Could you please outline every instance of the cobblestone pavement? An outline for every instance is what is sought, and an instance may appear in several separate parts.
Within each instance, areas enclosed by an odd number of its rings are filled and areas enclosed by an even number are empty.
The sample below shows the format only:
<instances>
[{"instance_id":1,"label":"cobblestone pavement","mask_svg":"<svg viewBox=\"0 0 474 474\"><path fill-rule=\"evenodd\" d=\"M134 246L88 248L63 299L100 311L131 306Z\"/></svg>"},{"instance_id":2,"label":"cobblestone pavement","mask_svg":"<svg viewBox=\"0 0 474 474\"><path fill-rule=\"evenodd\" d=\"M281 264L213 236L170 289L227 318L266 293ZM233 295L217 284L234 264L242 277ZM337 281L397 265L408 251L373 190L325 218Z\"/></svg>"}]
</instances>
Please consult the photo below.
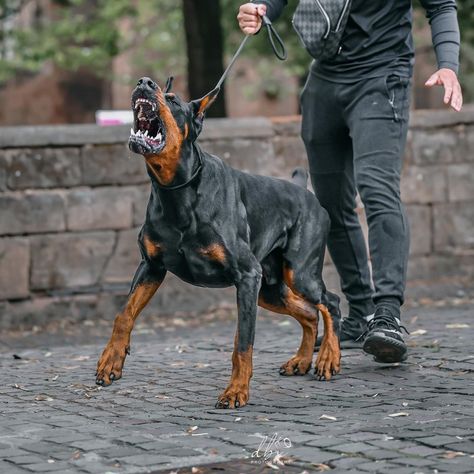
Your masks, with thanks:
<instances>
[{"instance_id":1,"label":"cobblestone pavement","mask_svg":"<svg viewBox=\"0 0 474 474\"><path fill-rule=\"evenodd\" d=\"M411 308L404 319L412 334L409 338L410 356L407 362L398 366L378 365L359 351L343 351L343 371L332 382L318 382L311 374L301 377L280 377L278 367L291 356L299 341L299 327L288 318L262 316L258 322L250 405L242 409L225 411L214 408L216 397L225 386L230 374L230 358L235 322L221 321L210 325L134 336L123 379L104 389L94 385L95 363L112 329L109 324L99 343L58 346L58 337L54 341L38 338L39 347L21 348L21 340L6 341L0 353L0 472L116 473L169 472L272 472L277 466L283 472L323 471L361 473L474 473L474 311L471 305L451 308ZM242 458L249 458L246 465L239 463ZM195 467L222 463L217 467Z\"/></svg>"}]
</instances>

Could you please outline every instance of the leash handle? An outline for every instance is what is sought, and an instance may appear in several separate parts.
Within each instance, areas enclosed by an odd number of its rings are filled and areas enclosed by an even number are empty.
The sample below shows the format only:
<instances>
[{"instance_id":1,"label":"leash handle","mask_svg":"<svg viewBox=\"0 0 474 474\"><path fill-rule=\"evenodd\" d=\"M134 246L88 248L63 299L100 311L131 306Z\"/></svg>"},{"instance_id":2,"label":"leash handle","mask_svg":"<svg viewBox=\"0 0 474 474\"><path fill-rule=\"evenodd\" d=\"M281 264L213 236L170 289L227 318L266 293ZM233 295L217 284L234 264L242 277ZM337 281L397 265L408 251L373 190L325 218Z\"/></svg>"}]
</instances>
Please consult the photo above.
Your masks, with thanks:
<instances>
[{"instance_id":1,"label":"leash handle","mask_svg":"<svg viewBox=\"0 0 474 474\"><path fill-rule=\"evenodd\" d=\"M274 53L277 58L282 61L287 59L287 53L285 45L283 41L273 26L271 20L265 15L261 16L262 20L262 29L265 25L267 31L270 43ZM245 35L245 36L238 48L215 87L219 91L222 85L231 69L251 35Z\"/></svg>"},{"instance_id":2,"label":"leash handle","mask_svg":"<svg viewBox=\"0 0 474 474\"><path fill-rule=\"evenodd\" d=\"M282 39L278 33L275 29L270 19L266 15L262 15L262 24L266 27L268 34L269 40L275 55L279 60L283 61L287 59L287 53L285 45ZM277 46L276 42L278 44L278 48Z\"/></svg>"}]
</instances>

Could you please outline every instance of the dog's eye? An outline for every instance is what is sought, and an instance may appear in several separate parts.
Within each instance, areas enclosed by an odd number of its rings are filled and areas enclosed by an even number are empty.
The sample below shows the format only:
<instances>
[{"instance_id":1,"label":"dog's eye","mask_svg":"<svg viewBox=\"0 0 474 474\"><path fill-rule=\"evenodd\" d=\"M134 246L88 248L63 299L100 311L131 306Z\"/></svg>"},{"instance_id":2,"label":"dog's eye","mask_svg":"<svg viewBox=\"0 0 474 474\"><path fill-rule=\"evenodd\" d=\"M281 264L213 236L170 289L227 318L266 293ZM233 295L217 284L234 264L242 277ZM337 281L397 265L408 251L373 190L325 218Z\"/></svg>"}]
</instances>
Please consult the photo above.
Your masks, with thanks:
<instances>
[{"instance_id":1,"label":"dog's eye","mask_svg":"<svg viewBox=\"0 0 474 474\"><path fill-rule=\"evenodd\" d=\"M178 103L178 102L175 95L173 94L166 94L165 96L168 101L172 102L172 103L177 105Z\"/></svg>"}]
</instances>

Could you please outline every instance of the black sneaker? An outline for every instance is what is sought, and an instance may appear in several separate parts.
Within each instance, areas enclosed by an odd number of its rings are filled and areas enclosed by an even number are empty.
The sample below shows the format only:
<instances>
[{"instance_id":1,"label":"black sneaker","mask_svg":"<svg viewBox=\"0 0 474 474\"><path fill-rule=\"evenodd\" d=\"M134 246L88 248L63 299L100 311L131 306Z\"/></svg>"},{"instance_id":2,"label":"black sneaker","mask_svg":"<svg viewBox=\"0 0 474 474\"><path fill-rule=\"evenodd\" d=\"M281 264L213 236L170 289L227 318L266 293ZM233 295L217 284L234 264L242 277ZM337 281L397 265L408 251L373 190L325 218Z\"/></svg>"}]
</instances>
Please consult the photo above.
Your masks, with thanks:
<instances>
[{"instance_id":1,"label":"black sneaker","mask_svg":"<svg viewBox=\"0 0 474 474\"><path fill-rule=\"evenodd\" d=\"M367 334L364 340L363 347L364 352L373 355L376 362L383 363L395 363L404 361L407 357L407 347L402 337L401 328L408 334L408 332L405 327L400 325L400 320L392 315L389 309L382 307L376 310L374 317L368 324Z\"/></svg>"},{"instance_id":2,"label":"black sneaker","mask_svg":"<svg viewBox=\"0 0 474 474\"><path fill-rule=\"evenodd\" d=\"M362 348L363 344L363 335L367 333L368 329L368 325L367 321L373 318L373 314L363 318L359 318L349 315L348 317L343 319L341 326L340 341L340 349L347 349ZM316 341L315 350L319 350L324 336L319 336Z\"/></svg>"}]
</instances>

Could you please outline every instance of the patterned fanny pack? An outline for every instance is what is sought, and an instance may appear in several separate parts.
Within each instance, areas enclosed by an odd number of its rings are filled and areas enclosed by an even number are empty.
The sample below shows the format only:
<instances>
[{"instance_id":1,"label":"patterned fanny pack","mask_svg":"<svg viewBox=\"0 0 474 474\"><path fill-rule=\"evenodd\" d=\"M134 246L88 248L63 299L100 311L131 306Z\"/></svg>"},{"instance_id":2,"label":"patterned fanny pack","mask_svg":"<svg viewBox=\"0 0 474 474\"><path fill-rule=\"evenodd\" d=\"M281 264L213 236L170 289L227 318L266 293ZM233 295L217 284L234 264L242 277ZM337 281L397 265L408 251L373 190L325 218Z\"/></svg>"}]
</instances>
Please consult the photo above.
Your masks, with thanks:
<instances>
[{"instance_id":1,"label":"patterned fanny pack","mask_svg":"<svg viewBox=\"0 0 474 474\"><path fill-rule=\"evenodd\" d=\"M340 52L340 44L342 37L350 12L351 0L300 0L293 17L293 26L305 47L312 57L316 59L327 59L332 57Z\"/></svg>"}]
</instances>

